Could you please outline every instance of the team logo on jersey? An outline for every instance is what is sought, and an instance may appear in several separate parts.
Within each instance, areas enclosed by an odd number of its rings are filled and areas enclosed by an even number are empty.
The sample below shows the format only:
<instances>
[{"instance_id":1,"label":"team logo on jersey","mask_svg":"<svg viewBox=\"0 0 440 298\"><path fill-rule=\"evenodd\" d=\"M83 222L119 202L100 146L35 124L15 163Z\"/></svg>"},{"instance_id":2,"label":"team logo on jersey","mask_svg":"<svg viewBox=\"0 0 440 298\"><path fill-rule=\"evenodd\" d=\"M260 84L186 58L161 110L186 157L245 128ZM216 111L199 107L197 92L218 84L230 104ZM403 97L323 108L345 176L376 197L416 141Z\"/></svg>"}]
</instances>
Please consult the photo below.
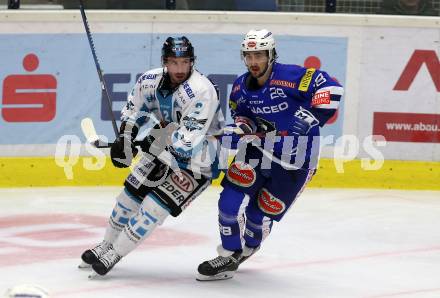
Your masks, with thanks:
<instances>
[{"instance_id":1,"label":"team logo on jersey","mask_svg":"<svg viewBox=\"0 0 440 298\"><path fill-rule=\"evenodd\" d=\"M192 90L187 82L184 82L183 85L183 87L185 91L189 97L190 98L194 98L195 96Z\"/></svg>"},{"instance_id":2,"label":"team logo on jersey","mask_svg":"<svg viewBox=\"0 0 440 298\"><path fill-rule=\"evenodd\" d=\"M187 130L191 131L198 130L202 130L204 126L207 121L207 119L197 119L193 117L191 117L185 116L183 119L183 124Z\"/></svg>"},{"instance_id":3,"label":"team logo on jersey","mask_svg":"<svg viewBox=\"0 0 440 298\"><path fill-rule=\"evenodd\" d=\"M180 171L180 177L176 174L174 172L171 174L171 178L175 185L185 192L190 193L194 190L194 184L193 179L190 175L183 171Z\"/></svg>"},{"instance_id":4,"label":"team logo on jersey","mask_svg":"<svg viewBox=\"0 0 440 298\"><path fill-rule=\"evenodd\" d=\"M255 182L256 178L256 173L254 169L248 164L243 162L235 161L229 168L226 176L229 181L237 185L245 187L250 187Z\"/></svg>"},{"instance_id":5,"label":"team logo on jersey","mask_svg":"<svg viewBox=\"0 0 440 298\"><path fill-rule=\"evenodd\" d=\"M325 104L330 104L331 100L330 99L330 91L324 91L315 94L312 99L312 106L315 106Z\"/></svg>"},{"instance_id":6,"label":"team logo on jersey","mask_svg":"<svg viewBox=\"0 0 440 298\"><path fill-rule=\"evenodd\" d=\"M134 108L134 103L132 101L128 101L125 107L126 109L126 110L130 111L134 110L135 106Z\"/></svg>"},{"instance_id":7,"label":"team logo on jersey","mask_svg":"<svg viewBox=\"0 0 440 298\"><path fill-rule=\"evenodd\" d=\"M263 188L260 192L258 196L258 205L260 209L264 212L268 214L274 215L278 215L282 213L285 209L286 207L284 202L277 198L272 195L267 189Z\"/></svg>"},{"instance_id":8,"label":"team logo on jersey","mask_svg":"<svg viewBox=\"0 0 440 298\"><path fill-rule=\"evenodd\" d=\"M290 88L294 89L296 85L294 82L287 81L283 80L278 80L272 79L270 82L270 86L278 86Z\"/></svg>"},{"instance_id":9,"label":"team logo on jersey","mask_svg":"<svg viewBox=\"0 0 440 298\"><path fill-rule=\"evenodd\" d=\"M312 79L313 75L316 70L314 68L310 68L306 70L306 72L302 78L299 85L298 90L305 92L307 92Z\"/></svg>"}]
</instances>

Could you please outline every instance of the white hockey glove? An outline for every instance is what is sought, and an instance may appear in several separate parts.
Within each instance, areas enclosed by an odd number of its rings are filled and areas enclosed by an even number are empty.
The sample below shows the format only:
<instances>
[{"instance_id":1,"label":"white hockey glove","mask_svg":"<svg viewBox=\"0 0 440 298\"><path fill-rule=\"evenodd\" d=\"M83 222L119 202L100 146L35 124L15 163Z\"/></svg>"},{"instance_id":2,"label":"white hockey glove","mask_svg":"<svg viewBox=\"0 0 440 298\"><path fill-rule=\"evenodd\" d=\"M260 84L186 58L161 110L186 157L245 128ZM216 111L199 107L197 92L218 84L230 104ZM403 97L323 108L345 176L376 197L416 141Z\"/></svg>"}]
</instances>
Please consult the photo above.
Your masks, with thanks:
<instances>
[{"instance_id":1,"label":"white hockey glove","mask_svg":"<svg viewBox=\"0 0 440 298\"><path fill-rule=\"evenodd\" d=\"M227 125L224 129L224 134L238 134L236 135L249 134L255 132L256 128L252 126L252 124L247 118L241 117L237 117L234 124Z\"/></svg>"}]
</instances>

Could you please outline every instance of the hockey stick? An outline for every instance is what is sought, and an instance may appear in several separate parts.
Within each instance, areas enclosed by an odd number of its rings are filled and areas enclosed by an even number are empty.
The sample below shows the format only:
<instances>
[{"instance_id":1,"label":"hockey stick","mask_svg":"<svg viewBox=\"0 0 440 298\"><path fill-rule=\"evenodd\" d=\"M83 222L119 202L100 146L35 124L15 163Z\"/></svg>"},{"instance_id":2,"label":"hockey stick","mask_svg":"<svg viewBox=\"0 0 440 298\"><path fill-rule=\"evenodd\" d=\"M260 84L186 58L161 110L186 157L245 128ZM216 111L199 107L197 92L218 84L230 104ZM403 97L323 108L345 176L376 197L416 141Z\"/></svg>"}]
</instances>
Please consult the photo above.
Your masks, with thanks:
<instances>
[{"instance_id":1,"label":"hockey stick","mask_svg":"<svg viewBox=\"0 0 440 298\"><path fill-rule=\"evenodd\" d=\"M97 148L108 148L112 146L112 144L104 141L100 139L96 132L92 118L84 118L81 122L82 131L88 142ZM271 153L263 149L264 148L257 147L265 156L271 160L287 169L296 170L304 170L301 168L293 165L278 158ZM255 133L251 134L242 134L238 136L251 136L264 137L267 135L264 133ZM217 135L212 135L209 137L220 138L226 135L224 134ZM132 143L136 146L140 146L142 141L135 141Z\"/></svg>"},{"instance_id":2,"label":"hockey stick","mask_svg":"<svg viewBox=\"0 0 440 298\"><path fill-rule=\"evenodd\" d=\"M79 0L79 6L83 22L87 36L89 44L97 71L101 85L101 88L104 93L107 100L108 111L110 114L110 116L112 123L113 128L116 138L119 134L119 132L113 112L112 107L112 101L108 92L104 78L103 73L98 60L94 44L90 29L88 23L84 8L83 0Z\"/></svg>"},{"instance_id":3,"label":"hockey stick","mask_svg":"<svg viewBox=\"0 0 440 298\"><path fill-rule=\"evenodd\" d=\"M97 148L108 148L112 146L112 143L109 143L99 138L96 131L93 121L91 118L85 118L81 120L81 128L83 133L87 140L87 142L91 144ZM249 134L241 134L237 136L250 136L263 137L267 134L263 133L253 133ZM220 138L226 136L226 134L219 134L217 135L211 135L207 137L209 137ZM135 141L132 143L136 146L140 146L140 145L142 141Z\"/></svg>"},{"instance_id":4,"label":"hockey stick","mask_svg":"<svg viewBox=\"0 0 440 298\"><path fill-rule=\"evenodd\" d=\"M113 143L109 143L99 138L96 131L93 121L91 118L85 118L81 120L81 128L83 133L87 140L87 142L91 144L97 148L109 148L111 147ZM133 144L136 146L140 146L141 142L136 140Z\"/></svg>"}]
</instances>

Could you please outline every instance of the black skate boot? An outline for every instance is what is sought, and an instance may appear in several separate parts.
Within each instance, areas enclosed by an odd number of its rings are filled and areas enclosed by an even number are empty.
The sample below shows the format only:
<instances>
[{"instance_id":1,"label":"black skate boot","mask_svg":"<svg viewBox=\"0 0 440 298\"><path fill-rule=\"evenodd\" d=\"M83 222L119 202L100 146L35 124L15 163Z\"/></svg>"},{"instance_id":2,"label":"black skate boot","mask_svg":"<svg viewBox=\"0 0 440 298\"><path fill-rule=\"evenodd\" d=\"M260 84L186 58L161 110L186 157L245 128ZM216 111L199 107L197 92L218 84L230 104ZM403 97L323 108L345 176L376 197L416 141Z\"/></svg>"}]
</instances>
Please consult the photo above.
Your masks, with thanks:
<instances>
[{"instance_id":1,"label":"black skate boot","mask_svg":"<svg viewBox=\"0 0 440 298\"><path fill-rule=\"evenodd\" d=\"M104 275L108 273L114 266L117 263L121 260L122 256L121 256L114 250L112 245L110 245L108 249L99 259L96 263L92 264L92 268L96 273L100 275Z\"/></svg>"},{"instance_id":2,"label":"black skate boot","mask_svg":"<svg viewBox=\"0 0 440 298\"><path fill-rule=\"evenodd\" d=\"M199 265L198 269L199 275L195 278L199 281L209 281L229 279L233 277L240 264L242 263L255 253L260 247L251 248L244 245L243 251L236 251L231 255L227 257L219 256L211 260L206 261Z\"/></svg>"},{"instance_id":3,"label":"black skate boot","mask_svg":"<svg viewBox=\"0 0 440 298\"><path fill-rule=\"evenodd\" d=\"M211 260L204 262L198 266L198 271L199 273L196 279L199 281L204 281L221 280L228 279L232 278L240 263L241 251L235 252L231 255L227 257L219 256Z\"/></svg>"},{"instance_id":4,"label":"black skate boot","mask_svg":"<svg viewBox=\"0 0 440 298\"><path fill-rule=\"evenodd\" d=\"M99 261L99 257L103 255L108 249L110 244L105 241L103 241L93 248L85 251L83 253L81 256L82 262L78 267L81 269L88 268L90 268L92 264L96 263Z\"/></svg>"}]
</instances>

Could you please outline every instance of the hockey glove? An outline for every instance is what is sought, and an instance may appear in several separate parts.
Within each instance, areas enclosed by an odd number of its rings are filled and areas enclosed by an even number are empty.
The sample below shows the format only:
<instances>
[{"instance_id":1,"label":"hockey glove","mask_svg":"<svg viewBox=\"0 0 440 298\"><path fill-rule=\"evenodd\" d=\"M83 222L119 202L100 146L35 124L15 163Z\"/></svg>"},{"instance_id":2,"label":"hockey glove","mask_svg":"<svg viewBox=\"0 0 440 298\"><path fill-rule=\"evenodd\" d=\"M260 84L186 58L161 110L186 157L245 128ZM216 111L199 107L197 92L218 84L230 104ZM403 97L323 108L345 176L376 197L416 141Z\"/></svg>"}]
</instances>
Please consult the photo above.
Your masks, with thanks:
<instances>
[{"instance_id":1,"label":"hockey glove","mask_svg":"<svg viewBox=\"0 0 440 298\"><path fill-rule=\"evenodd\" d=\"M256 129L252 127L252 123L247 118L243 117L236 117L235 119L235 123L233 124L227 125L224 129L224 134L237 134L235 135L249 134L253 133Z\"/></svg>"},{"instance_id":2,"label":"hockey glove","mask_svg":"<svg viewBox=\"0 0 440 298\"><path fill-rule=\"evenodd\" d=\"M165 150L168 145L171 132L175 127L174 123L169 123L164 121L157 124L151 129L149 133L142 141L140 146L141 146L142 151L146 153L150 153L156 156L160 154L164 150Z\"/></svg>"},{"instance_id":3,"label":"hockey glove","mask_svg":"<svg viewBox=\"0 0 440 298\"><path fill-rule=\"evenodd\" d=\"M130 166L133 158L135 157L138 152L137 148L133 145L133 141L136 137L139 129L135 126L126 122L122 122L120 129L120 133L114 142L111 147L110 153L112 162L115 167L120 168L125 168Z\"/></svg>"},{"instance_id":4,"label":"hockey glove","mask_svg":"<svg viewBox=\"0 0 440 298\"><path fill-rule=\"evenodd\" d=\"M246 134L250 134L254 133L256 129L253 129L250 123L240 121L236 119L235 123L226 126L223 130L225 136L220 139L220 143L221 143L223 147L230 149L237 149L238 144L240 141L245 142L252 142L254 137L250 136L242 136Z\"/></svg>"},{"instance_id":5,"label":"hockey glove","mask_svg":"<svg viewBox=\"0 0 440 298\"><path fill-rule=\"evenodd\" d=\"M294 115L294 121L292 126L290 130L289 131L290 134L296 136L304 136L308 134L311 128L319 124L319 122L311 112L301 107L297 110Z\"/></svg>"}]
</instances>

